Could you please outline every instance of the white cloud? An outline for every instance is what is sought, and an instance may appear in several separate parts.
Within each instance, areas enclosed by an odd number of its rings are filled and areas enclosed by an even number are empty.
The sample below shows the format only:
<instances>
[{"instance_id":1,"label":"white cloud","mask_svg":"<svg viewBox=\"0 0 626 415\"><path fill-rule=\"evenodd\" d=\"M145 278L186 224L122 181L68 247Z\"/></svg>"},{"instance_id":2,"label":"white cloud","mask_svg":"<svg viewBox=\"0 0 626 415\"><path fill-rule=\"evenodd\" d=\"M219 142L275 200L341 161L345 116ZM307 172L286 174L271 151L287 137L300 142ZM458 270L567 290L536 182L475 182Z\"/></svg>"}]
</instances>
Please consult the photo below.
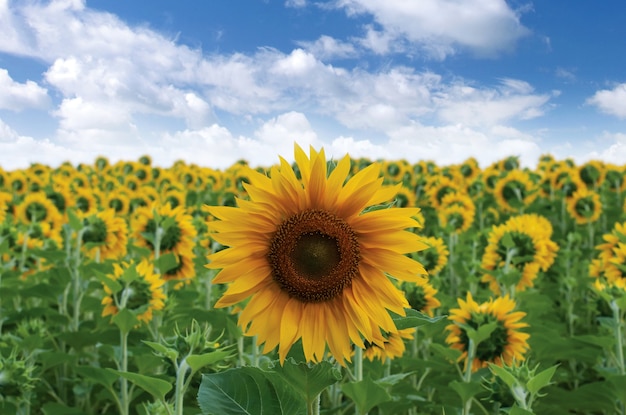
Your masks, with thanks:
<instances>
[{"instance_id":1,"label":"white cloud","mask_svg":"<svg viewBox=\"0 0 626 415\"><path fill-rule=\"evenodd\" d=\"M296 43L320 60L325 60L337 58L345 58L354 57L358 54L353 44L341 41L326 35L322 35L315 42L301 41Z\"/></svg>"},{"instance_id":2,"label":"white cloud","mask_svg":"<svg viewBox=\"0 0 626 415\"><path fill-rule=\"evenodd\" d=\"M370 14L377 23L383 28L383 32L397 39L405 39L417 45L434 57L443 58L458 48L466 48L480 55L490 55L511 49L520 38L528 34L529 30L520 23L518 12L514 11L504 0L469 0L461 2L454 0L423 0L412 2L404 0L338 0L338 7L344 8L348 14ZM377 33L368 28L366 39L376 39Z\"/></svg>"},{"instance_id":3,"label":"white cloud","mask_svg":"<svg viewBox=\"0 0 626 415\"><path fill-rule=\"evenodd\" d=\"M49 103L49 98L46 89L40 86L35 82L29 80L24 83L15 82L11 77L6 69L0 68L0 109L7 109L17 111L29 108L45 108Z\"/></svg>"},{"instance_id":4,"label":"white cloud","mask_svg":"<svg viewBox=\"0 0 626 415\"><path fill-rule=\"evenodd\" d=\"M626 82L615 86L611 89L599 90L591 97L586 100L586 103L597 107L602 112L622 118L626 118Z\"/></svg>"}]
</instances>

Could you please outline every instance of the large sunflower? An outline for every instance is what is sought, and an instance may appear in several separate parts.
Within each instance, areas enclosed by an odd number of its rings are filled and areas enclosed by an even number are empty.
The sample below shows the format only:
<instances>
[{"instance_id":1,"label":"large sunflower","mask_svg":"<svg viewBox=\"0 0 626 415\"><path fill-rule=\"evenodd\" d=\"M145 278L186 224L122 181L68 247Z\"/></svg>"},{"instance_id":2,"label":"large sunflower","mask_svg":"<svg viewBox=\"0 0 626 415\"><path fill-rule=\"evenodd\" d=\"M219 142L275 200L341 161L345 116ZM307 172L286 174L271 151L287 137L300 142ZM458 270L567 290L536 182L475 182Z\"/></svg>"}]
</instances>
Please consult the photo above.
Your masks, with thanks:
<instances>
[{"instance_id":1,"label":"large sunflower","mask_svg":"<svg viewBox=\"0 0 626 415\"><path fill-rule=\"evenodd\" d=\"M478 304L468 291L466 300L458 299L459 308L450 310L449 318L453 323L445 327L449 332L446 341L452 348L462 352L459 361L465 360L465 366L471 364L473 372L486 366L489 361L501 366L503 362L508 366L524 360L524 355L529 348L527 341L529 337L528 333L519 332L520 328L527 327L528 323L520 322L526 313L514 310L516 305L515 301L506 296ZM476 330L483 326L497 321L496 327L492 332L489 337L477 345L476 355L472 362L468 362L468 356L469 338L463 326L468 326Z\"/></svg>"},{"instance_id":2,"label":"large sunflower","mask_svg":"<svg viewBox=\"0 0 626 415\"><path fill-rule=\"evenodd\" d=\"M216 307L232 306L251 297L240 314L239 323L247 335L256 335L266 353L278 346L279 359L283 363L291 346L301 338L306 361L320 361L325 357L327 344L331 354L342 364L352 355L352 343L364 349L364 342L372 342L383 332L397 331L388 311L402 315L409 305L403 293L389 279L387 275L406 281L418 281L426 272L421 264L404 254L427 248L420 236L404 229L420 226L412 217L419 212L419 208L396 208L365 210L370 206L382 203L396 194L398 187L383 187L379 164L375 163L363 169L346 182L350 169L350 159L347 155L339 161L332 172L328 175L325 153L310 148L310 157L296 144L295 157L301 181L287 161L280 157L280 166L271 167L270 177L249 170L250 185L245 185L250 201L238 200L238 207L214 206L207 210L221 221L207 223L215 240L228 248L210 255L207 267L221 270L215 278L214 283L232 283L217 303Z\"/></svg>"}]
</instances>

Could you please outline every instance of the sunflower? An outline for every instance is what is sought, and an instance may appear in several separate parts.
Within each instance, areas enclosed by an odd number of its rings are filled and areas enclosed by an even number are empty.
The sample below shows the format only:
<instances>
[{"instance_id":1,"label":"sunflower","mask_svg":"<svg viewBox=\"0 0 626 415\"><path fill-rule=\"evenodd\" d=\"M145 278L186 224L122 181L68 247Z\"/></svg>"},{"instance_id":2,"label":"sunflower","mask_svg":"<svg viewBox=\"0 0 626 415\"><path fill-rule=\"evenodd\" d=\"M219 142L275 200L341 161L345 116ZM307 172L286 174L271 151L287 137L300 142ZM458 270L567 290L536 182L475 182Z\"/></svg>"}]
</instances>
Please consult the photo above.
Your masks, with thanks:
<instances>
[{"instance_id":1,"label":"sunflower","mask_svg":"<svg viewBox=\"0 0 626 415\"><path fill-rule=\"evenodd\" d=\"M8 213L11 211L13 196L12 194L4 191L0 191L0 224L4 223Z\"/></svg>"},{"instance_id":2,"label":"sunflower","mask_svg":"<svg viewBox=\"0 0 626 415\"><path fill-rule=\"evenodd\" d=\"M94 193L94 189L88 188L79 188L74 188L72 199L72 203L78 211L79 215L83 216L87 216L97 213L99 207L98 198L96 197L96 193Z\"/></svg>"},{"instance_id":3,"label":"sunflower","mask_svg":"<svg viewBox=\"0 0 626 415\"><path fill-rule=\"evenodd\" d=\"M448 261L449 251L442 238L437 237L424 237L423 241L427 246L427 248L412 255L418 260L424 267L430 276L436 275L444 268Z\"/></svg>"},{"instance_id":4,"label":"sunflower","mask_svg":"<svg viewBox=\"0 0 626 415\"><path fill-rule=\"evenodd\" d=\"M25 174L22 170L16 170L9 173L9 177L8 186L6 184L5 187L11 191L16 194L21 195L27 192L28 188L27 182L27 178Z\"/></svg>"},{"instance_id":5,"label":"sunflower","mask_svg":"<svg viewBox=\"0 0 626 415\"><path fill-rule=\"evenodd\" d=\"M160 253L172 252L179 255L190 254L193 250L194 245L197 232L192 222L192 217L188 214L183 206L172 208L170 204L161 205L153 203L151 207L143 207L139 208L131 221L131 228L133 231L133 236L137 245L145 247L155 251L155 240L158 228L159 230L160 240L158 246Z\"/></svg>"},{"instance_id":6,"label":"sunflower","mask_svg":"<svg viewBox=\"0 0 626 415\"><path fill-rule=\"evenodd\" d=\"M528 206L537 196L534 183L532 183L527 172L520 170L511 170L497 182L494 191L494 197L503 211L508 212L514 212L519 211Z\"/></svg>"},{"instance_id":7,"label":"sunflower","mask_svg":"<svg viewBox=\"0 0 626 415\"><path fill-rule=\"evenodd\" d=\"M614 164L608 164L607 163L605 173L606 171L604 183L609 190L613 192L618 192L623 193L626 189L626 166L618 166Z\"/></svg>"},{"instance_id":8,"label":"sunflower","mask_svg":"<svg viewBox=\"0 0 626 415\"><path fill-rule=\"evenodd\" d=\"M604 243L596 246L596 250L599 251L596 258L592 260L589 269L590 276L597 278L604 277L610 285L615 282L626 278L626 272L623 267L626 262L626 250L624 244L626 241L626 222L615 224L611 232L603 235Z\"/></svg>"},{"instance_id":9,"label":"sunflower","mask_svg":"<svg viewBox=\"0 0 626 415\"><path fill-rule=\"evenodd\" d=\"M92 258L96 258L98 254L100 259L119 259L125 255L127 251L128 229L126 222L123 218L116 216L115 209L108 209L89 216L84 219L86 229L82 237L82 243L93 243L98 244L88 248L88 255Z\"/></svg>"},{"instance_id":10,"label":"sunflower","mask_svg":"<svg viewBox=\"0 0 626 415\"><path fill-rule=\"evenodd\" d=\"M443 229L447 229L451 232L459 234L468 230L472 225L474 218L474 211L459 205L452 205L440 208L437 212L440 224Z\"/></svg>"},{"instance_id":11,"label":"sunflower","mask_svg":"<svg viewBox=\"0 0 626 415\"><path fill-rule=\"evenodd\" d=\"M238 323L247 335L256 336L266 353L277 347L281 364L294 343L301 339L306 361L320 361L325 357L327 345L331 353L341 364L350 359L353 344L364 349L364 341L373 342L379 331L392 332L397 331L388 311L403 315L409 305L403 294L389 279L387 275L406 281L415 281L427 274L422 265L404 254L426 248L419 235L404 229L420 226L412 217L419 212L418 208L365 209L389 200L398 191L398 186L383 187L379 164L375 163L360 171L346 182L351 160L347 155L338 162L332 172L327 175L326 153L310 148L310 157L296 144L295 161L301 176L299 181L290 163L280 157L280 166L273 166L269 177L249 169L250 185L245 186L251 201L238 200L238 207L208 207L209 212L220 220L208 223L213 239L228 248L210 255L207 267L221 270L214 279L214 283L231 283L215 307L231 306L250 298L240 315Z\"/></svg>"},{"instance_id":12,"label":"sunflower","mask_svg":"<svg viewBox=\"0 0 626 415\"><path fill-rule=\"evenodd\" d=\"M166 281L174 280L183 282L187 284L191 282L191 281L195 276L194 260L195 256L193 253L188 253L184 254L180 254L176 255L177 262L177 266L170 270L162 274L162 278Z\"/></svg>"},{"instance_id":13,"label":"sunflower","mask_svg":"<svg viewBox=\"0 0 626 415\"><path fill-rule=\"evenodd\" d=\"M583 224L592 223L598 220L602 212L602 205L599 194L592 190L583 187L576 191L567 201L567 211L577 224Z\"/></svg>"},{"instance_id":14,"label":"sunflower","mask_svg":"<svg viewBox=\"0 0 626 415\"><path fill-rule=\"evenodd\" d=\"M382 168L383 174L386 180L392 183L397 183L402 181L406 172L408 171L408 163L404 160L397 161L390 161L382 162L383 167Z\"/></svg>"},{"instance_id":15,"label":"sunflower","mask_svg":"<svg viewBox=\"0 0 626 415\"><path fill-rule=\"evenodd\" d=\"M138 264L129 263L125 262L113 264L114 270L113 274L108 276L113 280L123 282L123 288L118 292L114 293L108 285L104 284L104 289L106 294L101 303L104 307L102 317L117 315L120 309L127 309L135 314L137 318L140 322L149 323L153 317L153 312L164 308L166 297L162 288L164 282L154 270L154 266L148 260L144 259Z\"/></svg>"},{"instance_id":16,"label":"sunflower","mask_svg":"<svg viewBox=\"0 0 626 415\"><path fill-rule=\"evenodd\" d=\"M578 174L580 178L585 184L588 188L593 189L598 189L602 184L605 178L606 171L605 168L604 163L598 160L590 160L578 168Z\"/></svg>"},{"instance_id":17,"label":"sunflower","mask_svg":"<svg viewBox=\"0 0 626 415\"><path fill-rule=\"evenodd\" d=\"M6 171L0 167L0 190L10 190L10 176L9 172Z\"/></svg>"},{"instance_id":18,"label":"sunflower","mask_svg":"<svg viewBox=\"0 0 626 415\"><path fill-rule=\"evenodd\" d=\"M397 193L392 200L396 201L395 202L395 206L403 208L406 207L416 207L416 196L414 192L406 187L402 186L403 187L399 187Z\"/></svg>"},{"instance_id":19,"label":"sunflower","mask_svg":"<svg viewBox=\"0 0 626 415\"><path fill-rule=\"evenodd\" d=\"M186 206L186 193L176 188L172 188L167 190L161 198L162 203L168 203L174 208L178 206Z\"/></svg>"},{"instance_id":20,"label":"sunflower","mask_svg":"<svg viewBox=\"0 0 626 415\"><path fill-rule=\"evenodd\" d=\"M377 359L384 362L387 359L393 359L402 356L405 350L405 340L410 340L414 338L415 328L409 328L381 334L380 338L373 342L365 342L365 346L363 354L368 360L373 361Z\"/></svg>"},{"instance_id":21,"label":"sunflower","mask_svg":"<svg viewBox=\"0 0 626 415\"><path fill-rule=\"evenodd\" d=\"M439 300L435 297L438 291L424 278L419 280L415 283L411 282L405 282L402 284L402 288L405 293L411 308L433 317L434 309L438 308L441 304Z\"/></svg>"},{"instance_id":22,"label":"sunflower","mask_svg":"<svg viewBox=\"0 0 626 415\"><path fill-rule=\"evenodd\" d=\"M491 166L481 172L479 176L482 180L485 185L486 191L490 193L494 193L498 182L501 178L503 176L501 171L497 167Z\"/></svg>"},{"instance_id":23,"label":"sunflower","mask_svg":"<svg viewBox=\"0 0 626 415\"><path fill-rule=\"evenodd\" d=\"M130 210L130 205L131 203L130 196L123 190L119 191L111 192L104 196L102 203L103 209L113 209L116 215L123 217L128 214Z\"/></svg>"},{"instance_id":24,"label":"sunflower","mask_svg":"<svg viewBox=\"0 0 626 415\"><path fill-rule=\"evenodd\" d=\"M537 276L539 271L547 271L554 261L558 250L558 245L550 239L552 232L552 227L547 219L535 214L528 214L513 217L503 224L494 226L488 238L488 243L483 255L481 266L487 272L480 281L489 283L490 289L497 294L501 293L500 281L490 271L516 268L522 273L515 286L516 291L522 291L534 285L534 280Z\"/></svg>"},{"instance_id":25,"label":"sunflower","mask_svg":"<svg viewBox=\"0 0 626 415\"><path fill-rule=\"evenodd\" d=\"M28 193L21 202L15 206L15 215L18 221L27 224L41 222L48 222L54 229L60 229L63 222L63 218L53 202L46 197L45 193L42 192Z\"/></svg>"},{"instance_id":26,"label":"sunflower","mask_svg":"<svg viewBox=\"0 0 626 415\"><path fill-rule=\"evenodd\" d=\"M442 206L442 200L444 196L451 193L455 193L460 191L460 185L449 178L445 176L434 176L427 184L427 188L426 192L429 198L430 203L433 208L437 209Z\"/></svg>"},{"instance_id":27,"label":"sunflower","mask_svg":"<svg viewBox=\"0 0 626 415\"><path fill-rule=\"evenodd\" d=\"M507 296L478 304L468 291L466 300L458 299L459 308L451 309L448 319L454 322L445 327L449 333L446 339L451 348L462 352L459 361L465 361L465 367L471 364L472 372L484 367L490 362L500 366L504 363L509 366L513 365L525 359L524 355L530 347L527 342L529 335L518 330L529 325L521 321L526 313L514 310L516 306L516 302ZM476 354L472 362L468 362L469 338L464 326L470 327L476 330L483 326L494 322L498 323L489 337L478 344L476 350Z\"/></svg>"},{"instance_id":28,"label":"sunflower","mask_svg":"<svg viewBox=\"0 0 626 415\"><path fill-rule=\"evenodd\" d=\"M480 170L479 165L477 161L474 157L470 157L464 161L460 166L459 164L459 170L467 183L472 182L480 174Z\"/></svg>"}]
</instances>

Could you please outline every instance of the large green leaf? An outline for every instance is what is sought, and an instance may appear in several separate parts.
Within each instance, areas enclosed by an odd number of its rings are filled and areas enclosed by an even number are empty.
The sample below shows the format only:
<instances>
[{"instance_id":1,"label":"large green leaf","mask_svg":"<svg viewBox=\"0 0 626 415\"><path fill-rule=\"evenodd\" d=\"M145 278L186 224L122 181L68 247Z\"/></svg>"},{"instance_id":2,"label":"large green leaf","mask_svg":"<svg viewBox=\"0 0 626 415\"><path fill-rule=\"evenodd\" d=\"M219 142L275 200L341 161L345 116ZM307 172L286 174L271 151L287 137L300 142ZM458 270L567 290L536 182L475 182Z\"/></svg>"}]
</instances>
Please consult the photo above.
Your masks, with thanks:
<instances>
[{"instance_id":1,"label":"large green leaf","mask_svg":"<svg viewBox=\"0 0 626 415\"><path fill-rule=\"evenodd\" d=\"M335 383L341 379L341 372L326 360L319 363L311 365L304 363L295 363L295 359L288 358L281 367L278 365L272 369L280 376L283 377L288 384L292 386L297 393L307 402L312 402L313 399L327 387Z\"/></svg>"},{"instance_id":2,"label":"large green leaf","mask_svg":"<svg viewBox=\"0 0 626 415\"><path fill-rule=\"evenodd\" d=\"M280 376L273 372L267 372L255 367L242 367L227 370L223 372L203 375L198 394L198 402L203 415L297 415L306 413L306 403L295 390Z\"/></svg>"},{"instance_id":3,"label":"large green leaf","mask_svg":"<svg viewBox=\"0 0 626 415\"><path fill-rule=\"evenodd\" d=\"M387 392L385 388L375 382L371 378L367 377L362 380L363 381L346 383L342 385L342 391L347 396L355 403L359 413L367 413L373 408L382 403L392 400L391 395Z\"/></svg>"},{"instance_id":4,"label":"large green leaf","mask_svg":"<svg viewBox=\"0 0 626 415\"><path fill-rule=\"evenodd\" d=\"M152 395L159 400L164 400L166 395L172 388L172 384L164 380L157 378L139 374L130 372L124 372L111 369L106 369L132 382Z\"/></svg>"}]
</instances>

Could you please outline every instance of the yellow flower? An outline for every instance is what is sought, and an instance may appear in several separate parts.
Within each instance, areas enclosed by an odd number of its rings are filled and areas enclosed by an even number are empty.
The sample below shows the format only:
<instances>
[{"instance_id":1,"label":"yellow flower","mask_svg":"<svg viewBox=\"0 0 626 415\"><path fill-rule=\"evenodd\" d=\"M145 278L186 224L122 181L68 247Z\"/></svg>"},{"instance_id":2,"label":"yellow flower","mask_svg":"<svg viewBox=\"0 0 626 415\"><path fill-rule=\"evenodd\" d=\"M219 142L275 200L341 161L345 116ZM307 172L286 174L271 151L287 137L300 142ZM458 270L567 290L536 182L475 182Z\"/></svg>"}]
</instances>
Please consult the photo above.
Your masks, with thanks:
<instances>
[{"instance_id":1,"label":"yellow flower","mask_svg":"<svg viewBox=\"0 0 626 415\"><path fill-rule=\"evenodd\" d=\"M599 195L595 191L582 187L575 192L567 201L567 211L577 224L583 224L592 223L598 220L602 212L602 204Z\"/></svg>"},{"instance_id":2,"label":"yellow flower","mask_svg":"<svg viewBox=\"0 0 626 415\"><path fill-rule=\"evenodd\" d=\"M534 285L534 281L539 271L547 271L554 261L558 250L558 245L550 239L552 232L552 227L547 219L535 214L526 214L513 217L503 224L494 227L489 235L488 244L483 255L481 267L488 271L506 268L506 262L511 250L515 250L509 260L509 267L516 268L521 271L521 276L514 288L518 291L522 291ZM490 289L497 294L501 293L499 281L493 274L487 273L482 277L481 281L489 283ZM514 247L507 247L504 238L508 238ZM514 257L518 261L513 261Z\"/></svg>"},{"instance_id":3,"label":"yellow flower","mask_svg":"<svg viewBox=\"0 0 626 415\"><path fill-rule=\"evenodd\" d=\"M208 223L212 238L228 248L210 255L207 267L221 270L214 279L214 283L231 283L215 307L231 306L250 298L239 317L239 324L247 335L256 335L267 353L279 345L279 358L282 363L293 344L301 339L306 361L324 360L327 345L330 352L341 364L350 359L353 344L364 349L364 341L372 342L380 333L397 331L388 311L403 315L409 305L403 293L389 279L387 274L399 280L418 281L426 272L421 264L404 254L427 248L420 236L404 229L420 226L412 217L419 212L419 208L393 208L364 211L367 207L387 201L397 192L397 187L383 187L379 163L372 164L359 172L346 182L350 169L350 157L345 155L328 176L325 152L310 148L310 157L296 144L294 157L301 176L299 180L290 164L281 157L279 166L273 166L269 177L249 169L250 185L245 186L251 201L238 200L238 207L216 206L206 208L220 220Z\"/></svg>"},{"instance_id":4,"label":"yellow flower","mask_svg":"<svg viewBox=\"0 0 626 415\"><path fill-rule=\"evenodd\" d=\"M466 300L458 299L459 308L451 309L449 318L453 323L445 327L449 333L446 340L450 347L462 352L459 361L465 361L465 368L469 364L468 357L469 338L463 326L468 326L476 330L482 326L490 323L497 322L496 327L488 338L478 344L475 357L471 363L473 372L485 366L486 368L488 361L500 366L504 363L509 366L524 360L524 355L530 347L527 342L529 335L518 330L529 325L521 321L526 313L514 310L516 305L515 301L506 296L478 304L468 291Z\"/></svg>"},{"instance_id":5,"label":"yellow flower","mask_svg":"<svg viewBox=\"0 0 626 415\"><path fill-rule=\"evenodd\" d=\"M519 211L533 202L537 195L534 183L531 182L529 175L525 171L519 170L511 170L497 182L494 191L494 197L503 211L508 212L512 212Z\"/></svg>"},{"instance_id":6,"label":"yellow flower","mask_svg":"<svg viewBox=\"0 0 626 415\"><path fill-rule=\"evenodd\" d=\"M52 201L46 197L45 193L41 192L28 193L21 202L15 208L15 215L17 220L25 224L43 222L47 222L55 229L60 229L64 219Z\"/></svg>"},{"instance_id":7,"label":"yellow flower","mask_svg":"<svg viewBox=\"0 0 626 415\"><path fill-rule=\"evenodd\" d=\"M106 295L101 302L104 307L102 314L103 317L115 315L123 308L135 313L137 318L140 322L149 323L153 317L153 312L164 308L166 297L162 288L164 281L154 271L154 267L148 260L144 259L138 265L130 264L125 262L113 264L114 268L114 273L108 277L122 283L123 287L120 291L114 294L112 290L105 284L104 288ZM132 267L136 267L137 278L130 281L120 281L127 270Z\"/></svg>"},{"instance_id":8,"label":"yellow flower","mask_svg":"<svg viewBox=\"0 0 626 415\"><path fill-rule=\"evenodd\" d=\"M172 252L176 254L191 254L195 243L195 239L197 232L192 223L192 217L188 214L183 206L172 208L170 204L160 205L153 203L151 207L140 207L131 221L131 228L133 231L133 236L138 246L146 247L155 252L155 239L158 228L162 230L159 232L160 240L158 245L160 253Z\"/></svg>"},{"instance_id":9,"label":"yellow flower","mask_svg":"<svg viewBox=\"0 0 626 415\"><path fill-rule=\"evenodd\" d=\"M424 267L430 276L436 275L444 268L448 261L449 252L442 238L435 237L424 237L423 242L429 247L413 255Z\"/></svg>"},{"instance_id":10,"label":"yellow flower","mask_svg":"<svg viewBox=\"0 0 626 415\"><path fill-rule=\"evenodd\" d=\"M578 174L580 178L585 184L588 188L593 189L598 189L602 184L605 178L606 170L603 162L596 160L590 160L578 168Z\"/></svg>"},{"instance_id":11,"label":"yellow flower","mask_svg":"<svg viewBox=\"0 0 626 415\"><path fill-rule=\"evenodd\" d=\"M126 255L127 251L128 231L128 227L124 219L115 215L115 209L107 209L85 218L86 230L83 234L82 241L84 243L90 242L100 244L89 248L88 255L92 258L96 258L99 251L99 256L101 260L108 259L119 259Z\"/></svg>"},{"instance_id":12,"label":"yellow flower","mask_svg":"<svg viewBox=\"0 0 626 415\"><path fill-rule=\"evenodd\" d=\"M402 284L403 290L405 291L407 299L410 305L410 307L432 317L434 314L434 309L438 308L441 304L439 300L435 296L438 291L424 278L414 283L410 282L406 282Z\"/></svg>"},{"instance_id":13,"label":"yellow flower","mask_svg":"<svg viewBox=\"0 0 626 415\"><path fill-rule=\"evenodd\" d=\"M395 331L389 333L381 334L379 338L373 342L365 342L365 346L363 354L370 361L377 359L384 362L387 359L393 359L402 356L405 350L405 339L410 340L412 339L415 332L415 328L409 328Z\"/></svg>"}]
</instances>

